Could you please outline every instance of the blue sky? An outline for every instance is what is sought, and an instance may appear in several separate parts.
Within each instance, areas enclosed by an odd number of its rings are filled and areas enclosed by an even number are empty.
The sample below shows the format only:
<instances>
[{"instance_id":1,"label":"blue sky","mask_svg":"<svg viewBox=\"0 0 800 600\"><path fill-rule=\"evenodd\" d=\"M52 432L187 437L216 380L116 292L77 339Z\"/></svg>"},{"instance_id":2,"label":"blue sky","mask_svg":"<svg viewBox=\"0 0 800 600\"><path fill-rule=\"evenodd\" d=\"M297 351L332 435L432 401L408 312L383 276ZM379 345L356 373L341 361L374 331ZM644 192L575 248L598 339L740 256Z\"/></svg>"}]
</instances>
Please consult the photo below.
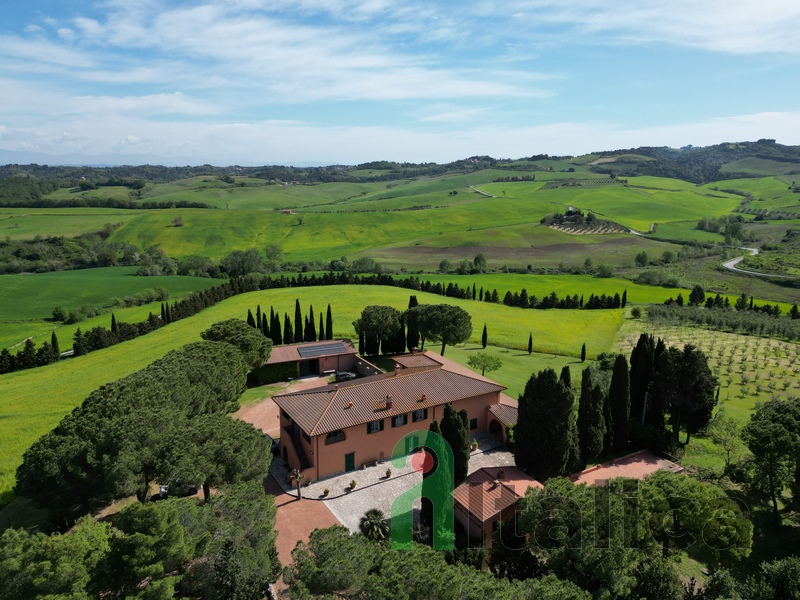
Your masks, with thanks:
<instances>
[{"instance_id":1,"label":"blue sky","mask_svg":"<svg viewBox=\"0 0 800 600\"><path fill-rule=\"evenodd\" d=\"M478 154L512 158L544 153L561 155L644 145L677 146L772 138L786 144L800 144L800 3L795 0L516 0L494 1L338 0L104 0L12 0L4 4L0 32L0 162L218 164L349 164L382 159L415 162L443 162Z\"/></svg>"}]
</instances>

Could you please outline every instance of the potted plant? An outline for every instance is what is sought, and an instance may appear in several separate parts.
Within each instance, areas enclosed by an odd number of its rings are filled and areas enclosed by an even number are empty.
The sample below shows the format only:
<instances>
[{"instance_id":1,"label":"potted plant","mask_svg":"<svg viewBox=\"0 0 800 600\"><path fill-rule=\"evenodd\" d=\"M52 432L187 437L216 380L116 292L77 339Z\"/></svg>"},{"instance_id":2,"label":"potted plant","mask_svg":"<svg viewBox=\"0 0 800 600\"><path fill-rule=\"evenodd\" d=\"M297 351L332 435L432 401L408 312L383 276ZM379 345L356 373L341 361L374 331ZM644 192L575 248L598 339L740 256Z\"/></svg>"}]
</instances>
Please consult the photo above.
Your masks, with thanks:
<instances>
[{"instance_id":1,"label":"potted plant","mask_svg":"<svg viewBox=\"0 0 800 600\"><path fill-rule=\"evenodd\" d=\"M353 489L355 488L357 484L356 480L351 480L350 484L350 488Z\"/></svg>"},{"instance_id":2,"label":"potted plant","mask_svg":"<svg viewBox=\"0 0 800 600\"><path fill-rule=\"evenodd\" d=\"M390 468L387 468L386 473L386 477L387 479L391 477L392 472Z\"/></svg>"},{"instance_id":3,"label":"potted plant","mask_svg":"<svg viewBox=\"0 0 800 600\"><path fill-rule=\"evenodd\" d=\"M478 448L478 442L475 440L473 440L471 444L471 447L472 451L476 451Z\"/></svg>"},{"instance_id":4,"label":"potted plant","mask_svg":"<svg viewBox=\"0 0 800 600\"><path fill-rule=\"evenodd\" d=\"M325 488L323 491L323 496L326 497L329 495L330 491L328 488Z\"/></svg>"}]
</instances>

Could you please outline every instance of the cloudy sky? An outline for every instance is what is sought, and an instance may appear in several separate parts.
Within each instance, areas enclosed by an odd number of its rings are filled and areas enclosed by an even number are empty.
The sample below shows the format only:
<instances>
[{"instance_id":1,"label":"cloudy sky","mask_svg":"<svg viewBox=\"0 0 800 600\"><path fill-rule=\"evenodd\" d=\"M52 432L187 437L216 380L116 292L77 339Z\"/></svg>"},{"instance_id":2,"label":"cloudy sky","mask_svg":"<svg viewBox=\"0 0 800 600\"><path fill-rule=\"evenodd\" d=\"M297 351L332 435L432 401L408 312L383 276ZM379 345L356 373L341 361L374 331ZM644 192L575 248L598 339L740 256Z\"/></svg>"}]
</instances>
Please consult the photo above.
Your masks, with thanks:
<instances>
[{"instance_id":1,"label":"cloudy sky","mask_svg":"<svg viewBox=\"0 0 800 600\"><path fill-rule=\"evenodd\" d=\"M513 158L540 153L570 154L643 145L700 145L768 137L787 144L800 144L800 3L795 0L510 0L500 2L472 0L6 0L0 22L0 162L216 164L352 164L377 159L442 162L479 154Z\"/></svg>"}]
</instances>

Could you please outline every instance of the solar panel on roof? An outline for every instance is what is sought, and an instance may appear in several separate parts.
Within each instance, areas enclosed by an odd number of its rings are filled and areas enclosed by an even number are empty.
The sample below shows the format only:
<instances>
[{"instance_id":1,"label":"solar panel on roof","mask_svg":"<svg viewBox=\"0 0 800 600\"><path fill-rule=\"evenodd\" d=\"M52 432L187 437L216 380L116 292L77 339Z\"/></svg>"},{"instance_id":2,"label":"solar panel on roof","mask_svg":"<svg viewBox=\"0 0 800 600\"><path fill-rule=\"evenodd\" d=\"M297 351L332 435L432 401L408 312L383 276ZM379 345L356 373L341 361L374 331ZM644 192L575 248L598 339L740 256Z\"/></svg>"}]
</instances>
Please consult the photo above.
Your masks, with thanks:
<instances>
[{"instance_id":1,"label":"solar panel on roof","mask_svg":"<svg viewBox=\"0 0 800 600\"><path fill-rule=\"evenodd\" d=\"M326 344L322 344L314 346L297 348L299 355L304 358L310 358L324 355L335 354L343 354L347 352L346 348L342 342L333 342Z\"/></svg>"}]
</instances>

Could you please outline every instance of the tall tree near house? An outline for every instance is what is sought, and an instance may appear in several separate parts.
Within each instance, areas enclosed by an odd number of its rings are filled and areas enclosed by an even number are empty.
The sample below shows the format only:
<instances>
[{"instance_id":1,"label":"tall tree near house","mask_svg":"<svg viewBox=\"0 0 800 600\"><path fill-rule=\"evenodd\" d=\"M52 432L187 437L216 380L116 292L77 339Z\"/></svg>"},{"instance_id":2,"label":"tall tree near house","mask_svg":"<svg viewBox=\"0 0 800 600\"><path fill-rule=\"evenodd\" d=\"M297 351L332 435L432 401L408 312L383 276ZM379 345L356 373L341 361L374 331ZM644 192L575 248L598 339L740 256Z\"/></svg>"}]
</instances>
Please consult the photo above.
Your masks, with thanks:
<instances>
[{"instance_id":1,"label":"tall tree near house","mask_svg":"<svg viewBox=\"0 0 800 600\"><path fill-rule=\"evenodd\" d=\"M624 451L627 447L629 434L630 400L630 385L627 359L620 353L615 360L609 392L614 425L613 434L613 449L618 452Z\"/></svg>"},{"instance_id":2,"label":"tall tree near house","mask_svg":"<svg viewBox=\"0 0 800 600\"><path fill-rule=\"evenodd\" d=\"M654 336L642 332L631 354L630 365L630 377L631 417L639 419L643 413L646 395L654 373L655 350L656 346Z\"/></svg>"},{"instance_id":3,"label":"tall tree near house","mask_svg":"<svg viewBox=\"0 0 800 600\"><path fill-rule=\"evenodd\" d=\"M441 435L448 443L453 451L454 463L454 485L458 486L466 480L470 453L468 414L466 410L456 411L449 402L445 405L441 425Z\"/></svg>"},{"instance_id":4,"label":"tall tree near house","mask_svg":"<svg viewBox=\"0 0 800 600\"><path fill-rule=\"evenodd\" d=\"M407 341L406 346L410 353L415 348L419 348L420 340L420 332L416 321L416 317L407 312L406 317L407 332L406 337ZM410 309L418 305L417 297L412 294L409 298L408 308Z\"/></svg>"},{"instance_id":5,"label":"tall tree near house","mask_svg":"<svg viewBox=\"0 0 800 600\"><path fill-rule=\"evenodd\" d=\"M303 318L300 306L299 299L296 299L295 310L294 324L295 342L300 342L304 341L304 337Z\"/></svg>"},{"instance_id":6,"label":"tall tree near house","mask_svg":"<svg viewBox=\"0 0 800 600\"><path fill-rule=\"evenodd\" d=\"M273 345L280 345L284 343L281 329L281 325L279 317L276 312L273 317L271 328L271 338L273 342Z\"/></svg>"},{"instance_id":7,"label":"tall tree near house","mask_svg":"<svg viewBox=\"0 0 800 600\"><path fill-rule=\"evenodd\" d=\"M302 342L307 342L314 341L310 337L310 332L309 321L308 316L304 316L304 321L303 333Z\"/></svg>"},{"instance_id":8,"label":"tall tree near house","mask_svg":"<svg viewBox=\"0 0 800 600\"><path fill-rule=\"evenodd\" d=\"M528 342L527 349L529 355L532 354L533 349L532 334L533 333L530 333Z\"/></svg>"},{"instance_id":9,"label":"tall tree near house","mask_svg":"<svg viewBox=\"0 0 800 600\"><path fill-rule=\"evenodd\" d=\"M366 351L365 338L364 333L363 331L359 331L358 355L365 356Z\"/></svg>"},{"instance_id":10,"label":"tall tree near house","mask_svg":"<svg viewBox=\"0 0 800 600\"><path fill-rule=\"evenodd\" d=\"M371 305L364 308L359 318L352 323L357 333L364 335L365 349L368 355L374 355L378 353L381 340L386 339L391 339L399 327L400 312L390 306Z\"/></svg>"},{"instance_id":11,"label":"tall tree near house","mask_svg":"<svg viewBox=\"0 0 800 600\"><path fill-rule=\"evenodd\" d=\"M261 329L263 328L262 319L262 314L260 305L257 305L256 316L255 318L256 328Z\"/></svg>"},{"instance_id":12,"label":"tall tree near house","mask_svg":"<svg viewBox=\"0 0 800 600\"><path fill-rule=\"evenodd\" d=\"M295 340L294 341L294 337L291 320L286 312L284 315L284 323L283 340L284 344L293 344Z\"/></svg>"},{"instance_id":13,"label":"tall tree near house","mask_svg":"<svg viewBox=\"0 0 800 600\"><path fill-rule=\"evenodd\" d=\"M247 317L247 324L255 329L256 325L255 320L252 312L249 308L248 310Z\"/></svg>"},{"instance_id":14,"label":"tall tree near house","mask_svg":"<svg viewBox=\"0 0 800 600\"><path fill-rule=\"evenodd\" d=\"M326 334L324 326L324 323L323 316L320 312L319 321L319 326L318 339L321 340L325 340L326 338Z\"/></svg>"},{"instance_id":15,"label":"tall tree near house","mask_svg":"<svg viewBox=\"0 0 800 600\"><path fill-rule=\"evenodd\" d=\"M487 348L488 340L487 325L485 324L484 323L482 335L481 341L483 349Z\"/></svg>"},{"instance_id":16,"label":"tall tree near house","mask_svg":"<svg viewBox=\"0 0 800 600\"><path fill-rule=\"evenodd\" d=\"M481 369L481 375L484 376L486 371L493 371L498 369L502 366L502 362L499 358L488 353L479 352L468 357L467 361L470 368L477 370L477 369Z\"/></svg>"},{"instance_id":17,"label":"tall tree near house","mask_svg":"<svg viewBox=\"0 0 800 600\"><path fill-rule=\"evenodd\" d=\"M560 375L560 381L569 389L571 389L571 373L570 369L568 365L563 365Z\"/></svg>"},{"instance_id":18,"label":"tall tree near house","mask_svg":"<svg viewBox=\"0 0 800 600\"><path fill-rule=\"evenodd\" d=\"M272 339L272 327L274 324L274 313L268 322L266 318L262 319L261 328L260 328L263 335L268 338Z\"/></svg>"},{"instance_id":19,"label":"tall tree near house","mask_svg":"<svg viewBox=\"0 0 800 600\"><path fill-rule=\"evenodd\" d=\"M317 341L316 323L314 314L313 305L310 305L308 322L309 324L309 333L307 341Z\"/></svg>"},{"instance_id":20,"label":"tall tree near house","mask_svg":"<svg viewBox=\"0 0 800 600\"><path fill-rule=\"evenodd\" d=\"M399 326L392 340L392 353L401 354L405 352L406 340L406 336L405 317L401 314L399 322Z\"/></svg>"},{"instance_id":21,"label":"tall tree near house","mask_svg":"<svg viewBox=\"0 0 800 600\"><path fill-rule=\"evenodd\" d=\"M333 340L333 323L331 307L329 303L327 306L326 320L326 324L325 329L326 335L325 339L329 340Z\"/></svg>"},{"instance_id":22,"label":"tall tree near house","mask_svg":"<svg viewBox=\"0 0 800 600\"><path fill-rule=\"evenodd\" d=\"M612 451L614 438L614 426L613 411L611 403L610 394L603 394L603 415L606 427L605 428L605 434L603 440L603 449L602 454L607 454Z\"/></svg>"},{"instance_id":23,"label":"tall tree near house","mask_svg":"<svg viewBox=\"0 0 800 600\"><path fill-rule=\"evenodd\" d=\"M600 386L595 380L595 372L590 366L582 371L581 392L579 401L577 425L581 460L584 465L598 457L602 453L606 427L603 412L604 395Z\"/></svg>"},{"instance_id":24,"label":"tall tree near house","mask_svg":"<svg viewBox=\"0 0 800 600\"><path fill-rule=\"evenodd\" d=\"M519 401L518 423L515 429L515 447L514 452L516 465L538 480L543 482L552 477L568 474L577 461L579 454L577 428L574 415L574 399L572 393L558 378L553 369L547 369L531 376Z\"/></svg>"}]
</instances>

